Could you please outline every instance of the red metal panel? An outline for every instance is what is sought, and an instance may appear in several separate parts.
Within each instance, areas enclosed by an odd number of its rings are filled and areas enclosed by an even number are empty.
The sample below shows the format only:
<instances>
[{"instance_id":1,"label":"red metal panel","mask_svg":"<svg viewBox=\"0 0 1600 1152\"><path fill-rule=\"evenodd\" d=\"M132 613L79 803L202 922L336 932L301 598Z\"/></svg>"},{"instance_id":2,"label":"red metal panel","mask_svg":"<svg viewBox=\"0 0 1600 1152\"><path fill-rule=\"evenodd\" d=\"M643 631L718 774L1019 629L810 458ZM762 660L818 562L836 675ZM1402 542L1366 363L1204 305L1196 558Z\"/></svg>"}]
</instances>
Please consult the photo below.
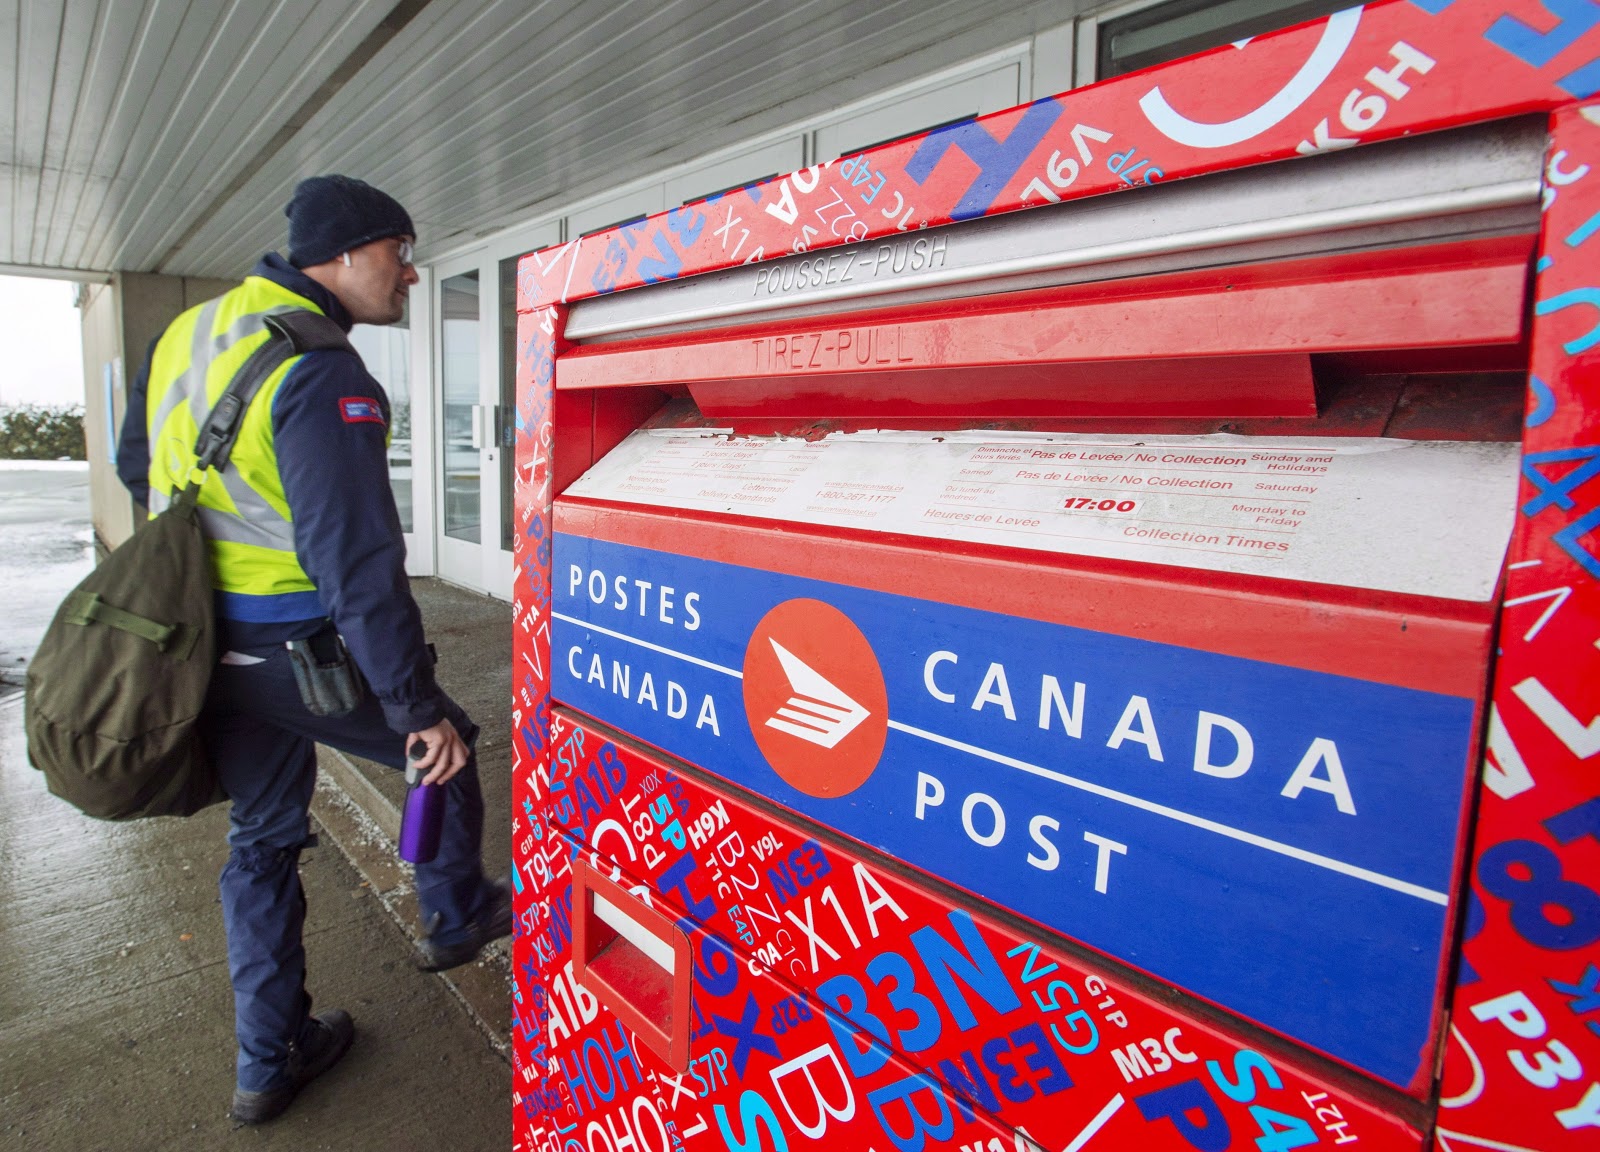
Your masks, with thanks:
<instances>
[{"instance_id":1,"label":"red metal panel","mask_svg":"<svg viewBox=\"0 0 1600 1152\"><path fill-rule=\"evenodd\" d=\"M594 404L593 452L596 460L600 459L634 430L656 413L667 401L667 395L652 388L636 388L624 390L609 390L595 393Z\"/></svg>"},{"instance_id":2,"label":"red metal panel","mask_svg":"<svg viewBox=\"0 0 1600 1152\"><path fill-rule=\"evenodd\" d=\"M1447 1152L1484 1148L1575 1149L1596 1147L1600 1126L1600 778L1595 769L1600 750L1600 511L1600 339L1594 234L1600 221L1600 108L1593 105L1554 117L1546 229L1535 299L1534 343L1520 516L1512 543L1473 857L1469 901L1442 1088L1438 1145Z\"/></svg>"},{"instance_id":3,"label":"red metal panel","mask_svg":"<svg viewBox=\"0 0 1600 1152\"><path fill-rule=\"evenodd\" d=\"M703 412L713 416L958 416L980 411L991 417L1194 415L1230 417L1315 414L1307 364L1283 354L1518 343L1523 333L1523 293L1532 237L1518 237L1182 273L746 327L698 334L574 348L558 361L557 388L609 387L650 383L688 383Z\"/></svg>"},{"instance_id":4,"label":"red metal panel","mask_svg":"<svg viewBox=\"0 0 1600 1152\"><path fill-rule=\"evenodd\" d=\"M560 392L552 397L551 443L559 442L562 447L559 460L554 462L553 486L556 492L562 491L592 465L599 457L594 445L594 394L590 392ZM545 449L548 454L551 445L546 444Z\"/></svg>"},{"instance_id":5,"label":"red metal panel","mask_svg":"<svg viewBox=\"0 0 1600 1152\"><path fill-rule=\"evenodd\" d=\"M1412 354L1380 353L1320 356L1316 363L1318 411L1315 417L1202 418L1194 417L990 420L974 410L959 418L896 421L904 430L996 429L1049 433L1197 436L1218 433L1251 436L1373 437L1451 441L1520 442L1525 388L1525 361L1512 371L1498 359L1519 355L1519 346L1496 346L1489 349L1444 349ZM814 438L836 432L846 433L881 428L884 421L868 417L818 419L809 417L708 417L692 403L667 404L642 427L727 429L733 436ZM1429 366L1390 363L1394 355L1429 356ZM620 389L614 392L626 396L640 389Z\"/></svg>"},{"instance_id":6,"label":"red metal panel","mask_svg":"<svg viewBox=\"0 0 1600 1152\"><path fill-rule=\"evenodd\" d=\"M1315 415L1315 397L1309 355L1293 355L1011 365L870 372L815 378L800 375L708 381L688 386L705 416L719 418L747 416L889 420L954 420L981 412L989 419L1087 418L1118 412L1125 417L1245 417ZM816 333L820 349L827 341Z\"/></svg>"},{"instance_id":7,"label":"red metal panel","mask_svg":"<svg viewBox=\"0 0 1600 1152\"><path fill-rule=\"evenodd\" d=\"M654 389L631 388L615 390L564 390L552 398L551 440L561 444L560 455L554 466L553 488L558 494L661 407L666 400L665 394Z\"/></svg>"}]
</instances>

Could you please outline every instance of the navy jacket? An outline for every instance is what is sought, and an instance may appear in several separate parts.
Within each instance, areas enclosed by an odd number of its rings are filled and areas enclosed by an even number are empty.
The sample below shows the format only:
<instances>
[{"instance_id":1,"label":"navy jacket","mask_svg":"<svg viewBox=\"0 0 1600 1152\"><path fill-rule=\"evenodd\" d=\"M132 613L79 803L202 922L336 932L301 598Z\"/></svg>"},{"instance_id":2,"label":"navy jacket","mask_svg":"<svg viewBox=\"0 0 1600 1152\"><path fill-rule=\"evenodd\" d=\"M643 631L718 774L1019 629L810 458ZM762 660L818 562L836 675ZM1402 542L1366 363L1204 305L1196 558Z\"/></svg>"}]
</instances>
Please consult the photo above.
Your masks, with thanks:
<instances>
[{"instance_id":1,"label":"navy jacket","mask_svg":"<svg viewBox=\"0 0 1600 1152\"><path fill-rule=\"evenodd\" d=\"M390 407L385 391L353 352L326 350L303 355L274 394L271 417L280 475L291 513L299 562L316 587L322 616L293 610L294 619L266 621L233 619L226 595L217 596L219 639L224 650L261 651L313 634L331 619L382 706L388 726L401 735L431 727L444 717L444 698L435 681L420 616L404 569L405 543L388 476L386 433ZM148 504L147 362L130 389L118 450L118 474L136 499ZM347 332L353 323L333 294L273 252L251 271L313 301ZM385 420L349 420L346 399L376 400Z\"/></svg>"}]
</instances>

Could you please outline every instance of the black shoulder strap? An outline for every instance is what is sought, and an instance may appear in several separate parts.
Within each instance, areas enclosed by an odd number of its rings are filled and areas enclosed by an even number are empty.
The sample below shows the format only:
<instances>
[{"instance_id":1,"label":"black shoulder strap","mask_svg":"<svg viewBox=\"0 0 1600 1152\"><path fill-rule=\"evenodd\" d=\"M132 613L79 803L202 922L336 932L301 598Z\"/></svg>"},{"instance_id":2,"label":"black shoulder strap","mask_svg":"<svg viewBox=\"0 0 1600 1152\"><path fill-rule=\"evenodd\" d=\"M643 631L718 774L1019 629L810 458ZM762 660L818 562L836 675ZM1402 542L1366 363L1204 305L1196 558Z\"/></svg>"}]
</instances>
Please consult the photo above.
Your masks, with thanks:
<instances>
[{"instance_id":1,"label":"black shoulder strap","mask_svg":"<svg viewBox=\"0 0 1600 1152\"><path fill-rule=\"evenodd\" d=\"M209 413L195 444L196 465L202 472L211 467L221 470L225 467L242 423L243 414L264 382L289 358L312 351L331 349L353 350L343 330L328 317L307 309L266 315L263 320L270 333L269 338L249 358L236 374Z\"/></svg>"},{"instance_id":2,"label":"black shoulder strap","mask_svg":"<svg viewBox=\"0 0 1600 1152\"><path fill-rule=\"evenodd\" d=\"M354 351L345 332L331 319L325 315L307 310L297 310L273 314L264 317L265 324L277 334L283 336L293 343L293 354L301 354L312 351L334 349Z\"/></svg>"}]
</instances>

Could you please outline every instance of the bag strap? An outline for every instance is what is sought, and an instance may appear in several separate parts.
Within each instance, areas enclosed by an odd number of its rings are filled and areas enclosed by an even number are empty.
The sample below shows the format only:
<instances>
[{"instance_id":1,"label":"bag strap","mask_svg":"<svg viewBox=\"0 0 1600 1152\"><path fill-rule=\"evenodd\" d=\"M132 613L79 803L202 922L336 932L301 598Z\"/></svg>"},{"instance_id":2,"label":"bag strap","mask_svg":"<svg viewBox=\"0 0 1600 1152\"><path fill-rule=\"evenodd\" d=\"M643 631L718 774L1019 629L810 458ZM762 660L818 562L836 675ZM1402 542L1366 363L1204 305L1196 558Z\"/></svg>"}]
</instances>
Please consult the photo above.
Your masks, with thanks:
<instances>
[{"instance_id":1,"label":"bag strap","mask_svg":"<svg viewBox=\"0 0 1600 1152\"><path fill-rule=\"evenodd\" d=\"M105 603L97 593L87 592L80 588L75 590L67 597L62 618L66 623L81 626L98 623L113 627L150 641L161 651L171 650L176 659L186 660L193 650L200 631L191 625L167 625Z\"/></svg>"},{"instance_id":2,"label":"bag strap","mask_svg":"<svg viewBox=\"0 0 1600 1152\"><path fill-rule=\"evenodd\" d=\"M195 456L200 473L212 467L220 472L226 467L246 411L267 379L289 358L323 349L352 349L344 331L325 315L305 309L297 309L292 312L276 312L261 318L270 335L237 372L211 408L195 444Z\"/></svg>"},{"instance_id":3,"label":"bag strap","mask_svg":"<svg viewBox=\"0 0 1600 1152\"><path fill-rule=\"evenodd\" d=\"M269 339L256 349L230 382L208 415L195 444L196 466L202 473L213 466L220 471L225 468L242 423L242 417L262 385L289 358L312 351L337 348L353 351L343 330L327 316L307 310L298 310L267 315L262 319L270 334ZM196 487L191 480L184 490Z\"/></svg>"}]
</instances>

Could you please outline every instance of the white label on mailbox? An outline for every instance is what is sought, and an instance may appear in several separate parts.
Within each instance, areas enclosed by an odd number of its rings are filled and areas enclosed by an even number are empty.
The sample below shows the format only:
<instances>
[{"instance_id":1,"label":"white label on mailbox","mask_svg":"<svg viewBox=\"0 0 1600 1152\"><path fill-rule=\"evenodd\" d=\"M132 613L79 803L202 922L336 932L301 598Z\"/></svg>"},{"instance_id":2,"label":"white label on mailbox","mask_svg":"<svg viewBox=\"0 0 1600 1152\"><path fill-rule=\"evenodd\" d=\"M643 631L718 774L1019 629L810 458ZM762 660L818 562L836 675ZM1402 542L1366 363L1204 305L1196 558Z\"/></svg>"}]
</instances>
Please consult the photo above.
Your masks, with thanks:
<instances>
[{"instance_id":1,"label":"white label on mailbox","mask_svg":"<svg viewBox=\"0 0 1600 1152\"><path fill-rule=\"evenodd\" d=\"M1163 564L1473 601L1491 598L1514 521L1518 458L1516 444L1339 438L1173 437L977 432L839 432L818 440L731 437L722 431L661 429L636 431L566 491L576 496Z\"/></svg>"}]
</instances>

